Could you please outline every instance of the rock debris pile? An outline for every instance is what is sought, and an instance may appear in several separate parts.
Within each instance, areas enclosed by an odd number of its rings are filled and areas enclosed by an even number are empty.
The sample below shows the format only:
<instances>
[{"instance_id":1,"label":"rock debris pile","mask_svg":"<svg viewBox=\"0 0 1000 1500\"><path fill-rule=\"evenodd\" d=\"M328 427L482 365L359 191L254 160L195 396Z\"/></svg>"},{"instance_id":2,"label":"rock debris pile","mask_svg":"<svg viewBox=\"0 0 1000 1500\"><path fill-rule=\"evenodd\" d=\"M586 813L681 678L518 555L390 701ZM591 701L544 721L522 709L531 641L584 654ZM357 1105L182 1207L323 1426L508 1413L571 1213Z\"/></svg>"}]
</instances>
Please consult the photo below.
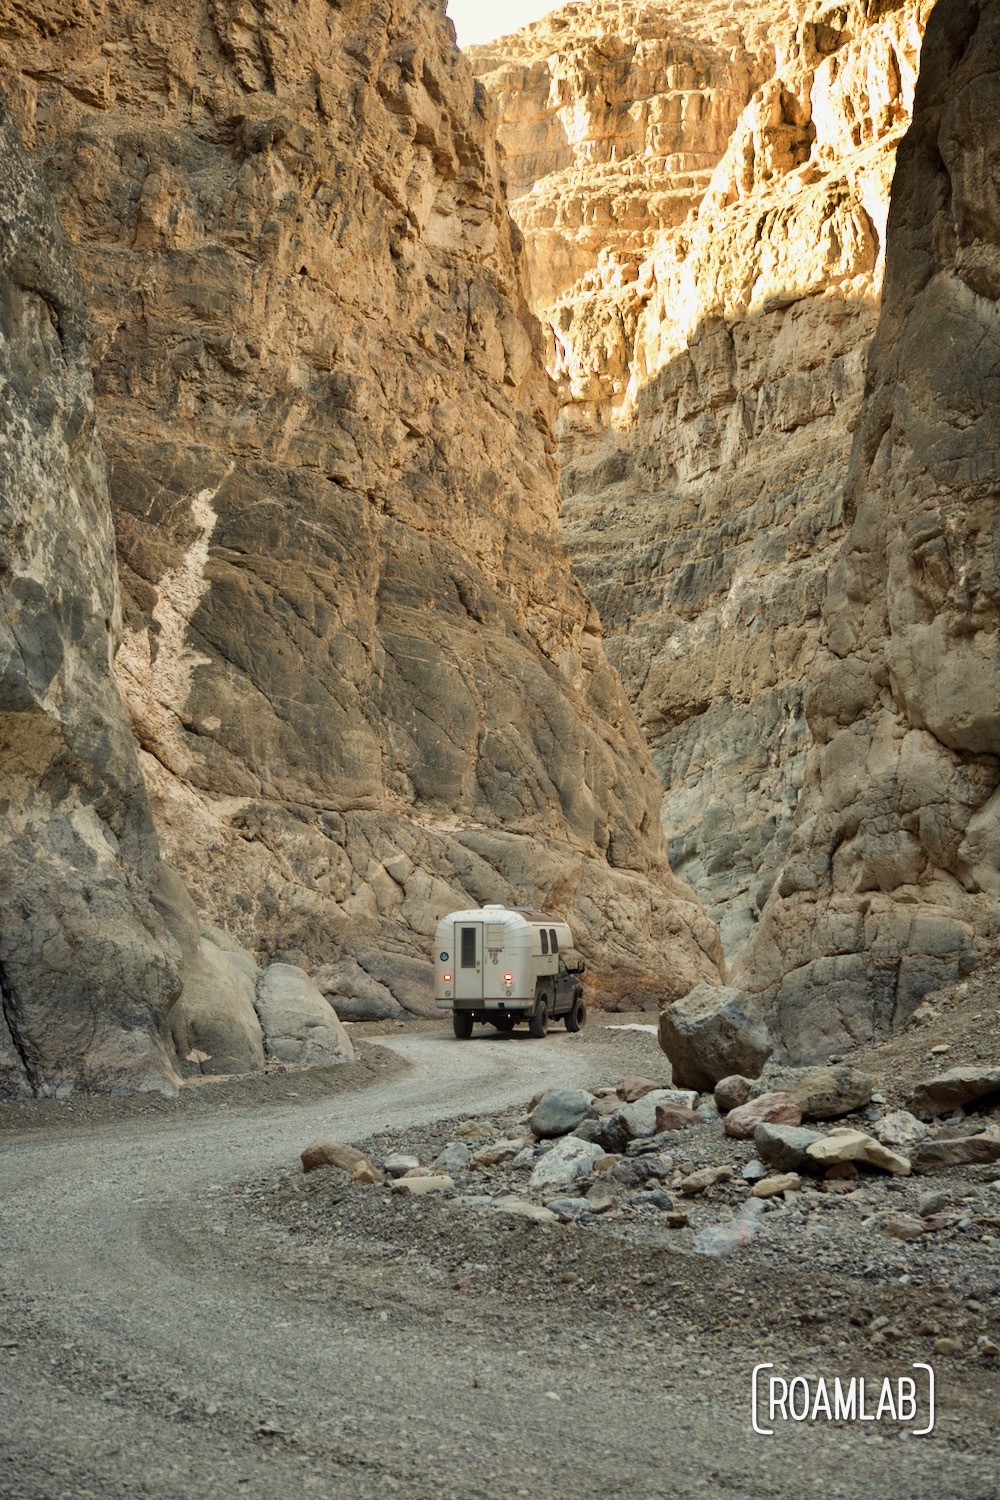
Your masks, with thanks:
<instances>
[{"instance_id":1,"label":"rock debris pile","mask_svg":"<svg viewBox=\"0 0 1000 1500\"><path fill-rule=\"evenodd\" d=\"M725 1258L750 1252L764 1261L787 1254L814 1256L854 1276L898 1253L906 1279L933 1280L972 1252L974 1268L1000 1289L1000 1095L995 1068L966 1068L923 1080L912 1092L909 1108L888 1109L886 1097L859 1068L843 1065L795 1070L771 1065L758 1081L730 1076L711 1093L664 1087L651 1078L630 1077L584 1090L557 1088L536 1094L525 1112L502 1119L469 1118L358 1147L319 1139L302 1152L302 1170L330 1200L345 1231L376 1218L386 1234L409 1199L433 1200L450 1222L475 1220L486 1235L506 1216L549 1226L569 1225L632 1242L666 1243L681 1253ZM285 1197L302 1202L303 1179L285 1178ZM956 1071L962 1073L966 1107L952 1105ZM978 1352L997 1352L988 1338Z\"/></svg>"}]
</instances>

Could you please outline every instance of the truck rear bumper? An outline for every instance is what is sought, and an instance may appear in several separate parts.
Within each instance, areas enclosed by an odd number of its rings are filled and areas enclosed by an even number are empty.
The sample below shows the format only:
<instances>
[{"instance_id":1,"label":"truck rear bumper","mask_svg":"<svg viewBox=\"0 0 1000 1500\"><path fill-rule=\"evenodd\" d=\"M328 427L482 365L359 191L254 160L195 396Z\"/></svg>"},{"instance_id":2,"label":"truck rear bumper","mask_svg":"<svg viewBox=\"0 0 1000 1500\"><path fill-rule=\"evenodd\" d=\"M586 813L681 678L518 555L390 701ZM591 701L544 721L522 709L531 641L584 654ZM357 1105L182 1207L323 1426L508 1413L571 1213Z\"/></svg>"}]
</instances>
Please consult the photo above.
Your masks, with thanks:
<instances>
[{"instance_id":1,"label":"truck rear bumper","mask_svg":"<svg viewBox=\"0 0 1000 1500\"><path fill-rule=\"evenodd\" d=\"M487 1012L495 1014L529 1011L534 1009L534 998L512 998L507 999L469 1000L460 999L450 1000L435 1000L435 1008L447 1011L457 1010L464 1011Z\"/></svg>"}]
</instances>

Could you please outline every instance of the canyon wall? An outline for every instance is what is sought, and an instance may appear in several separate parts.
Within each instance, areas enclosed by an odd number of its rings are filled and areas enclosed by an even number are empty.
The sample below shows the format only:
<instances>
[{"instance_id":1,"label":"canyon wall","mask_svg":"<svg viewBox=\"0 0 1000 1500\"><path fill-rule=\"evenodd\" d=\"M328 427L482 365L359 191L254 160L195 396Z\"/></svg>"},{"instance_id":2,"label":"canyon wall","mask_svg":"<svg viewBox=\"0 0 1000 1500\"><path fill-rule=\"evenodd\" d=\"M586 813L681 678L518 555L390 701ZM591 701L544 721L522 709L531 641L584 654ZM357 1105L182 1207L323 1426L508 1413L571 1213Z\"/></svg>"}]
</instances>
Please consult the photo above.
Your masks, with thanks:
<instances>
[{"instance_id":1,"label":"canyon wall","mask_svg":"<svg viewBox=\"0 0 1000 1500\"><path fill-rule=\"evenodd\" d=\"M661 811L673 868L697 889L736 959L756 927L792 836L811 741L804 690L822 633L821 601L845 528L845 481L862 398L865 353L876 324L895 151L909 120L928 0L758 7L631 5L570 8L474 57L486 85L499 96L514 217L536 236L562 224L567 168L550 168L542 151L556 120L591 120L594 144L579 145L573 201L587 202L586 182L612 169L587 167L616 123L669 118L674 126L662 173L700 171L698 204L680 221L691 200L661 192L642 225L626 227L575 281L537 287L539 312L550 330L549 367L559 386L564 529L578 574L599 609L611 659L621 674L666 789ZM626 134L613 170L638 181L656 159L653 132ZM541 84L519 101L517 79L550 79L547 111ZM564 26L577 36L568 60L561 49Z\"/></svg>"},{"instance_id":2,"label":"canyon wall","mask_svg":"<svg viewBox=\"0 0 1000 1500\"><path fill-rule=\"evenodd\" d=\"M551 400L536 327L521 293L521 245L500 191L492 116L436 0L197 0L79 4L2 5L3 87L50 186L75 251L96 324L95 385L110 474L124 605L124 634L116 665L163 847L208 916L259 953L306 964L338 1007L364 995L397 1015L428 1003L427 943L440 913L489 899L565 912L595 964L592 995L612 1003L662 1000L718 973L719 939L689 890L668 874L658 818L659 782L559 537Z\"/></svg>"},{"instance_id":3,"label":"canyon wall","mask_svg":"<svg viewBox=\"0 0 1000 1500\"><path fill-rule=\"evenodd\" d=\"M744 962L744 980L792 1053L811 1052L900 1023L928 991L954 982L1000 934L1000 556L996 515L1000 463L1000 324L997 312L1000 284L1000 4L939 0L928 26L912 127L901 147L892 194L883 308L869 360L866 395L846 490L849 530L833 570L823 612L823 636L805 703L813 740L798 821L785 864Z\"/></svg>"},{"instance_id":4,"label":"canyon wall","mask_svg":"<svg viewBox=\"0 0 1000 1500\"><path fill-rule=\"evenodd\" d=\"M0 827L0 1097L66 1092L79 1083L98 1088L173 1088L177 1082L166 1012L181 990L180 956L153 903L161 872L156 836L127 717L112 674L112 655L121 627L106 468L96 428L90 365L90 329L84 293L50 196L28 159L0 98Z\"/></svg>"}]
</instances>

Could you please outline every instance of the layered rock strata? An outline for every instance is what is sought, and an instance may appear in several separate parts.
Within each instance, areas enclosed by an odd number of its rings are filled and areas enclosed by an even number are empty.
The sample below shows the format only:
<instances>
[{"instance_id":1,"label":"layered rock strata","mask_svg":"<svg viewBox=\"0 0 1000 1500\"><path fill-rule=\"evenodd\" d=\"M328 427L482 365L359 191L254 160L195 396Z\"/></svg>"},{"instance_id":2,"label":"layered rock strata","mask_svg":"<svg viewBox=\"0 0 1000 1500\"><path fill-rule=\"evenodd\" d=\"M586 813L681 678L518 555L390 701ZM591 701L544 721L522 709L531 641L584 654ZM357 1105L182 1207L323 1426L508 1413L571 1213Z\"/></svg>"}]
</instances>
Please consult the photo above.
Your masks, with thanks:
<instances>
[{"instance_id":1,"label":"layered rock strata","mask_svg":"<svg viewBox=\"0 0 1000 1500\"><path fill-rule=\"evenodd\" d=\"M627 321L640 262L655 244L660 231L681 224L700 203L747 102L773 70L774 27L785 15L784 3L737 7L696 0L675 4L602 0L566 7L497 42L467 49L471 63L498 105L498 136L504 151L507 193L526 241L532 303L557 340L591 310L583 304L609 298ZM606 330L605 352L619 354L619 375L628 365L621 329Z\"/></svg>"},{"instance_id":2,"label":"layered rock strata","mask_svg":"<svg viewBox=\"0 0 1000 1500\"><path fill-rule=\"evenodd\" d=\"M112 655L121 625L105 461L95 427L87 304L49 194L23 150L4 104L0 98L0 1096L64 1093L79 1083L96 1088L173 1089L177 1080L166 1013L180 991L179 954L152 902L161 872L156 838L128 721L112 674Z\"/></svg>"},{"instance_id":3,"label":"layered rock strata","mask_svg":"<svg viewBox=\"0 0 1000 1500\"><path fill-rule=\"evenodd\" d=\"M655 772L603 649L596 614L572 578L558 535L548 391L520 281L519 241L502 202L490 114L433 0L183 0L172 4L127 2L85 9L30 4L6 9L7 81L75 246L98 326L96 382L107 448L125 602L125 639L117 663L164 847L208 915L258 952L307 963L333 998L375 985L404 1010L427 1005L426 944L442 911L487 899L555 907L570 917L585 953L598 956L597 995L660 998L717 975L718 939L689 891L671 878L664 863Z\"/></svg>"},{"instance_id":4,"label":"layered rock strata","mask_svg":"<svg viewBox=\"0 0 1000 1500\"><path fill-rule=\"evenodd\" d=\"M1000 4L940 0L928 26L912 127L900 149L890 214L884 303L869 362L865 403L847 485L848 534L834 569L823 612L823 639L805 704L813 740L794 840L745 964L745 979L793 1053L817 1052L846 1036L862 1038L906 1019L926 992L955 981L997 935L1000 886L1000 572L996 519L1000 448L997 300L1000 296L1000 211L993 190L1000 159Z\"/></svg>"},{"instance_id":5,"label":"layered rock strata","mask_svg":"<svg viewBox=\"0 0 1000 1500\"><path fill-rule=\"evenodd\" d=\"M732 7L728 31L709 7L689 7L679 25L672 7L643 7L640 15L702 78L704 108L720 123L736 119L727 140L704 128L697 110L679 110L679 144L693 150L708 142L720 153L698 209L680 225L664 227L655 208L632 242L632 269L621 275L621 244L541 312L551 328L550 368L560 383L565 531L577 570L601 615L611 659L620 671L666 788L662 812L673 868L697 888L735 958L753 931L791 838L811 738L804 709L805 683L821 637L821 599L844 528L844 482L862 397L865 350L875 327L884 259L885 223L896 148L908 122L928 3L875 4L811 4L789 15ZM533 157L523 143L536 109L501 87L514 191L531 176ZM561 180L539 176L512 211L526 225L560 214ZM628 98L609 99L600 71L572 73L581 114L592 96L618 118L630 116ZM509 67L525 67L521 52L533 44L536 69L555 43L555 18L521 34ZM593 13L591 52L620 24L627 36L634 9L624 4ZM590 7L558 13L582 28L591 23ZM499 87L505 75L489 57L488 86Z\"/></svg>"}]
</instances>

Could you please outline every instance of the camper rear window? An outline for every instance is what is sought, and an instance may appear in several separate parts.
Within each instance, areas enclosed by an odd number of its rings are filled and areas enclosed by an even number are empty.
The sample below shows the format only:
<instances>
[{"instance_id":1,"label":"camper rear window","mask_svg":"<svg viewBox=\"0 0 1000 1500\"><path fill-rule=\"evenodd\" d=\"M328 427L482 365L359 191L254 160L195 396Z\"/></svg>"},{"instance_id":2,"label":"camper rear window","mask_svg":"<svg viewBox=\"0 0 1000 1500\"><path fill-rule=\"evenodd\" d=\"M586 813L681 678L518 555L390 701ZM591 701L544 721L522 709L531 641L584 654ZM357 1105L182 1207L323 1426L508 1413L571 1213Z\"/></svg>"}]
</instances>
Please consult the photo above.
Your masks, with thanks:
<instances>
[{"instance_id":1,"label":"camper rear window","mask_svg":"<svg viewBox=\"0 0 1000 1500\"><path fill-rule=\"evenodd\" d=\"M559 950L556 929L549 929L549 935L551 947L551 951L557 954Z\"/></svg>"},{"instance_id":2,"label":"camper rear window","mask_svg":"<svg viewBox=\"0 0 1000 1500\"><path fill-rule=\"evenodd\" d=\"M460 963L462 968L474 968L476 964L476 929L472 927L463 927L461 931Z\"/></svg>"},{"instance_id":3,"label":"camper rear window","mask_svg":"<svg viewBox=\"0 0 1000 1500\"><path fill-rule=\"evenodd\" d=\"M539 928L541 944L541 951L543 955L547 955L549 951L547 935L545 928Z\"/></svg>"}]
</instances>

